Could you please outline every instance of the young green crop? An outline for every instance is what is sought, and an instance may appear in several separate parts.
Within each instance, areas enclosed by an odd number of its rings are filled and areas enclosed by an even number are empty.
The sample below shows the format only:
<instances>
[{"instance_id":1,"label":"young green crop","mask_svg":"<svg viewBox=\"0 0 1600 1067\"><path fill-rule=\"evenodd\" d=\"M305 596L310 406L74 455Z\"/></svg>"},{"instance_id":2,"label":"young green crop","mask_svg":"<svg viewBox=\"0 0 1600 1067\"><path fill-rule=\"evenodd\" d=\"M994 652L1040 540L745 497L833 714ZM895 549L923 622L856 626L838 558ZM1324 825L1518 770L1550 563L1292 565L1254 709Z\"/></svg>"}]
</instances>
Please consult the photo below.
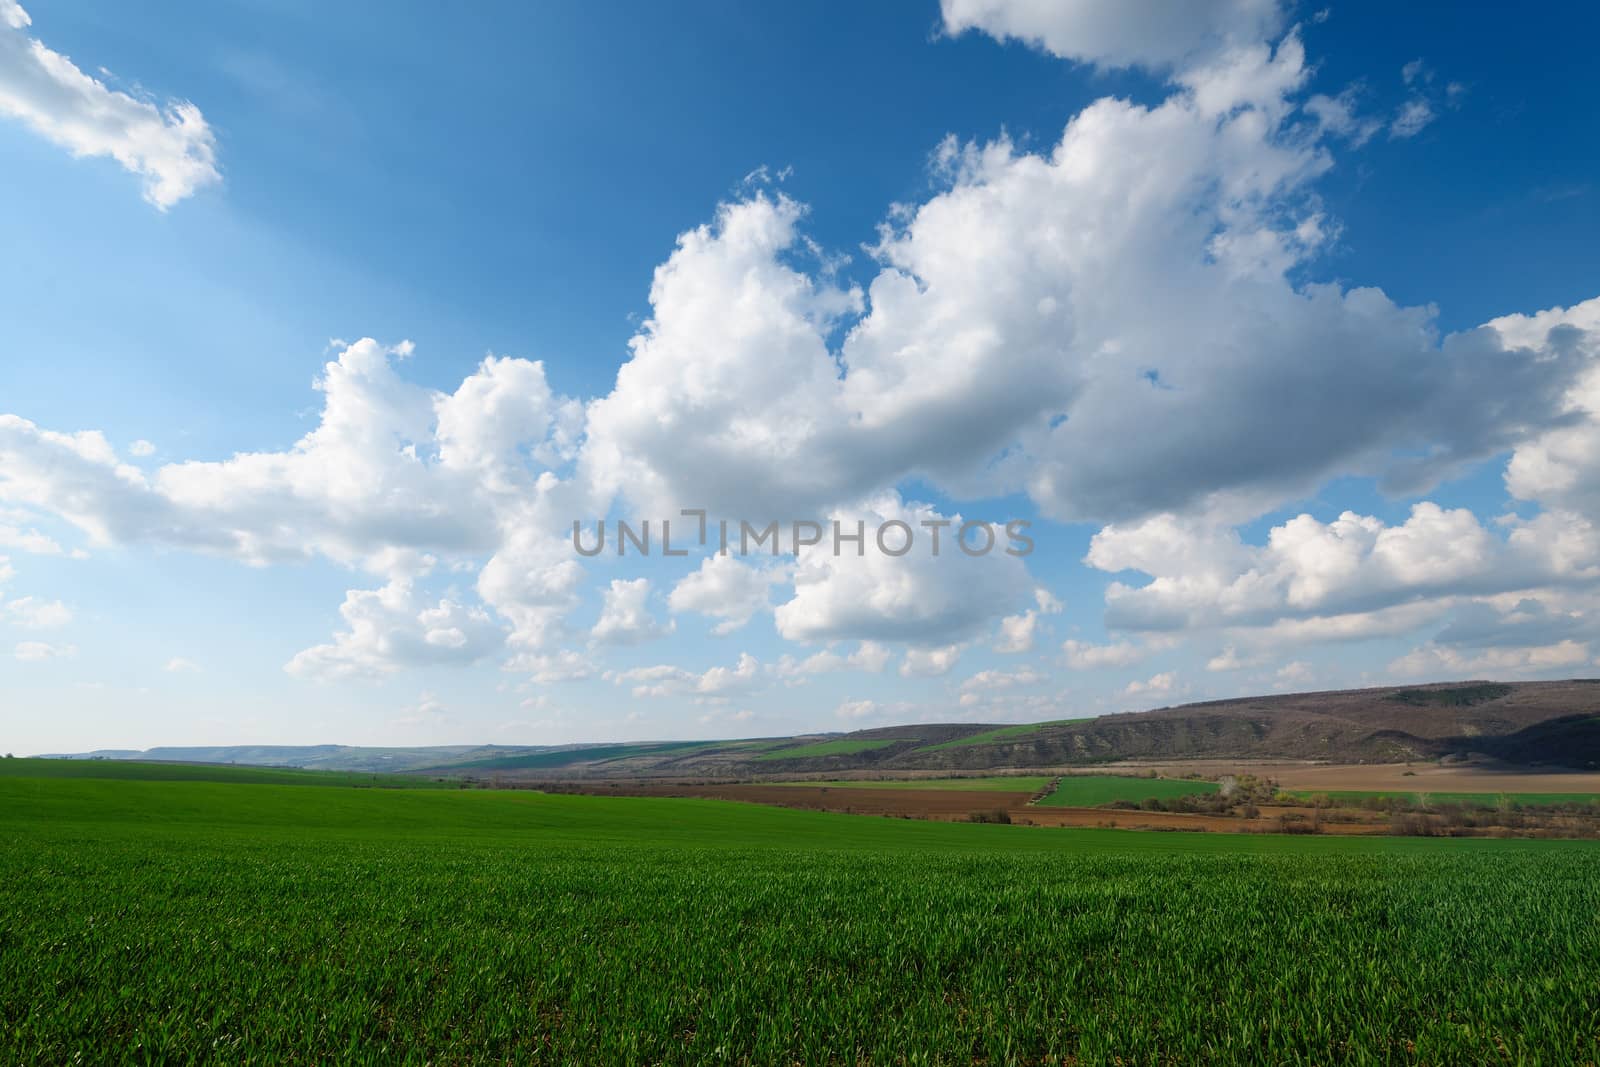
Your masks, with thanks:
<instances>
[{"instance_id":1,"label":"young green crop","mask_svg":"<svg viewBox=\"0 0 1600 1067\"><path fill-rule=\"evenodd\" d=\"M993 776L954 778L924 778L775 782L765 784L788 786L909 790L966 791L985 791L1031 793L1036 792L1052 781L1051 777L1019 775L1015 776Z\"/></svg>"},{"instance_id":2,"label":"young green crop","mask_svg":"<svg viewBox=\"0 0 1600 1067\"><path fill-rule=\"evenodd\" d=\"M1093 722L1090 718L1057 720L1000 727L961 738L922 747L918 752L933 752L982 745L1025 740L1045 727L1065 726Z\"/></svg>"},{"instance_id":3,"label":"young green crop","mask_svg":"<svg viewBox=\"0 0 1600 1067\"><path fill-rule=\"evenodd\" d=\"M1585 843L1311 838L1054 830L876 819L713 802L476 791L391 791L198 783L0 779L0 1062L901 1063L1587 1062L1597 1058L1595 1004L1600 1002L1600 850Z\"/></svg>"},{"instance_id":4,"label":"young green crop","mask_svg":"<svg viewBox=\"0 0 1600 1067\"><path fill-rule=\"evenodd\" d=\"M409 774L314 770L244 765L122 760L80 759L15 758L0 760L0 778L30 778L115 779L153 781L185 781L226 783L364 787L379 788L461 788L458 781Z\"/></svg>"},{"instance_id":5,"label":"young green crop","mask_svg":"<svg viewBox=\"0 0 1600 1067\"><path fill-rule=\"evenodd\" d=\"M1147 799L1168 799L1216 792L1220 787L1214 782L1107 775L1067 775L1062 778L1058 787L1039 802L1041 806L1091 807L1116 801L1137 803Z\"/></svg>"},{"instance_id":6,"label":"young green crop","mask_svg":"<svg viewBox=\"0 0 1600 1067\"><path fill-rule=\"evenodd\" d=\"M780 749L765 753L756 758L761 761L768 761L848 755L885 748L898 743L897 739L854 740L850 739L839 739Z\"/></svg>"}]
</instances>

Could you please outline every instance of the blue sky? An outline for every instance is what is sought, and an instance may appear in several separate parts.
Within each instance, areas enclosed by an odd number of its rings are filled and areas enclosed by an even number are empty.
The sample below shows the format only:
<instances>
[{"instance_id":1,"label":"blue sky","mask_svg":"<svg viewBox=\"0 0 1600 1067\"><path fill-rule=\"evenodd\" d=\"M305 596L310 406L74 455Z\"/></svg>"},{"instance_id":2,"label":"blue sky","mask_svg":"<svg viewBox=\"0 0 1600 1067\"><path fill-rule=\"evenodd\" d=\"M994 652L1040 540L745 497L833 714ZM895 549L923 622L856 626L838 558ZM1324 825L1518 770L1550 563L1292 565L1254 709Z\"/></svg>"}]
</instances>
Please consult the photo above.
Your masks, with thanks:
<instances>
[{"instance_id":1,"label":"blue sky","mask_svg":"<svg viewBox=\"0 0 1600 1067\"><path fill-rule=\"evenodd\" d=\"M1228 0L1183 34L1133 5L899 5L479 6L430 21L367 5L172 4L155 14L102 3L0 3L0 156L4 161L0 411L16 418L0 443L0 671L8 749L31 751L190 743L510 743L782 733L919 719L1026 720L1249 692L1439 677L1584 675L1595 668L1593 383L1599 122L1586 75L1597 15L1571 4L1489 21L1447 7L1335 4L1325 9ZM803 581L742 566L673 598L699 560L577 561L561 537L570 519L738 509L760 497L760 518L889 512L917 501L942 513L1033 520L1038 547L1022 569L814 565ZM364 337L413 350L379 359L422 407L461 388L488 354L543 362L500 398L540 409L534 438L498 441L517 478L480 456L473 483L446 463L431 425L416 442L353 430L296 469L230 457L286 455L343 394L359 413L372 397L312 387ZM1017 320L1016 293L1060 310L1061 326ZM421 531L409 506L462 519L449 538ZM877 286L892 274L925 292L898 312ZM842 361L840 397L805 375L818 358ZM377 490L331 476L345 463L398 478ZM383 611L340 615L347 595L386 591ZM705 446L662 458L655 425ZM1484 322L1547 309L1555 316L1473 334ZM1465 617L1502 636L1451 643ZM37 60L41 47L73 64L88 86ZM112 456L50 434L101 433ZM426 471L385 466L410 443ZM1007 136L1005 159L961 153ZM761 247L754 259L733 248L742 223ZM793 433L839 408L837 431ZM692 256L676 242L703 226L708 246ZM458 397L473 427L498 417ZM637 382L618 381L633 339ZM180 100L199 123L172 132Z\"/></svg>"}]
</instances>

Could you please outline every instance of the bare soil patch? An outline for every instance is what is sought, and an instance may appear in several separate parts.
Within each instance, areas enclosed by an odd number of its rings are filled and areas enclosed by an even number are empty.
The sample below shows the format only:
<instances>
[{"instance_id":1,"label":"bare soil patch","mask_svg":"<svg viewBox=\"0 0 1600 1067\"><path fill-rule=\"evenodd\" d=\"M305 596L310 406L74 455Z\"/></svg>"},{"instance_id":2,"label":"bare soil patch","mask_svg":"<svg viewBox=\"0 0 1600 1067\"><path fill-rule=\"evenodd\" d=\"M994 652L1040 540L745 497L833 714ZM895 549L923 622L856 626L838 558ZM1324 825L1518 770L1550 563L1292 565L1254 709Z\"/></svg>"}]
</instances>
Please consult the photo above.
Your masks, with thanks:
<instances>
[{"instance_id":1,"label":"bare soil patch","mask_svg":"<svg viewBox=\"0 0 1600 1067\"><path fill-rule=\"evenodd\" d=\"M748 784L679 784L640 782L589 782L576 785L571 791L608 795L689 797L750 802L788 807L849 813L949 820L962 820L977 812L1006 811L1015 814L1026 810L1032 791L966 791L942 789L898 789Z\"/></svg>"}]
</instances>

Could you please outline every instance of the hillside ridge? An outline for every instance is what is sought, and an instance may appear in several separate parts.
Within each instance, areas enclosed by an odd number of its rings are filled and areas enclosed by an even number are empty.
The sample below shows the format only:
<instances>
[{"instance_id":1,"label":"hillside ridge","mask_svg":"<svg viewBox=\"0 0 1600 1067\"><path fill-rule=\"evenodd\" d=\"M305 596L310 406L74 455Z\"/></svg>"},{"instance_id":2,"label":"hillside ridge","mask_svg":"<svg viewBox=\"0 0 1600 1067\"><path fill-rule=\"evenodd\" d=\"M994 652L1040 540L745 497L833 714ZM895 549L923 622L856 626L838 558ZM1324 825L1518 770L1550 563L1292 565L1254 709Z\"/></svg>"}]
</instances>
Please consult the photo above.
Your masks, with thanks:
<instances>
[{"instance_id":1,"label":"hillside ridge","mask_svg":"<svg viewBox=\"0 0 1600 1067\"><path fill-rule=\"evenodd\" d=\"M470 745L389 748L334 745L286 746L186 746L55 755L67 759L99 758L528 779L659 776L754 777L848 771L980 771L1098 764L1124 760L1289 759L1354 763L1399 762L1481 756L1528 764L1585 767L1600 766L1600 678L1506 683L1481 680L1239 697L1131 712L1030 723L943 723L876 726L856 731L713 741L670 740L530 746Z\"/></svg>"}]
</instances>

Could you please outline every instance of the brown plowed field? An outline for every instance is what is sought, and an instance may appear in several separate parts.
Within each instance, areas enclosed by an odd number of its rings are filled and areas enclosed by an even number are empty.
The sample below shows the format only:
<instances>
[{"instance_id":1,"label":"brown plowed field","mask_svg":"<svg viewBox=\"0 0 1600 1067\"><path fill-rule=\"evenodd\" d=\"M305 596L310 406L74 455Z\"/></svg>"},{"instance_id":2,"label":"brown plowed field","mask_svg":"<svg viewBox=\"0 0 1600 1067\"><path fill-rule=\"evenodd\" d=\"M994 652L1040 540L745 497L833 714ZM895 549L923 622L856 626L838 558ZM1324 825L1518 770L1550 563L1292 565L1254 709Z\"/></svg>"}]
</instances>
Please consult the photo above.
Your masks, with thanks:
<instances>
[{"instance_id":1,"label":"brown plowed field","mask_svg":"<svg viewBox=\"0 0 1600 1067\"><path fill-rule=\"evenodd\" d=\"M963 820L973 813L1003 810L1014 813L1034 810L1026 806L1032 794L1028 791L976 791L827 787L752 784L694 785L641 782L595 782L576 785L576 791L608 795L690 797L751 802L779 806L861 814Z\"/></svg>"},{"instance_id":2,"label":"brown plowed field","mask_svg":"<svg viewBox=\"0 0 1600 1067\"><path fill-rule=\"evenodd\" d=\"M957 821L1004 812L1015 825L1248 833L1285 831L1285 816L1304 827L1319 816L1312 807L1264 805L1259 818L1108 808L1031 806L1029 790L961 790L746 783L707 783L614 779L551 784L545 788L597 795L704 798L853 814ZM1190 761L1157 765L1171 774L1245 772L1277 780L1283 788L1307 792L1346 790L1425 792L1600 792L1600 773L1546 773L1501 765L1482 766L1324 765L1305 763L1248 763L1213 761ZM1321 811L1321 834L1370 834L1390 832L1390 816L1348 805ZM1555 819L1549 827L1588 833L1594 830L1585 820Z\"/></svg>"},{"instance_id":3,"label":"brown plowed field","mask_svg":"<svg viewBox=\"0 0 1600 1067\"><path fill-rule=\"evenodd\" d=\"M1265 818L1249 819L1207 815L1096 808L1039 807L1029 805L1030 792L926 790L746 784L698 784L614 781L575 783L571 789L590 794L658 797L685 797L747 802L854 814L962 821L973 815L1005 811L1015 824L1049 827L1106 827L1174 831L1245 832L1273 832L1281 829L1280 814L1312 815L1309 808L1272 807ZM1321 832L1336 834L1382 833L1387 830L1387 819L1374 815L1363 821L1326 821Z\"/></svg>"}]
</instances>

